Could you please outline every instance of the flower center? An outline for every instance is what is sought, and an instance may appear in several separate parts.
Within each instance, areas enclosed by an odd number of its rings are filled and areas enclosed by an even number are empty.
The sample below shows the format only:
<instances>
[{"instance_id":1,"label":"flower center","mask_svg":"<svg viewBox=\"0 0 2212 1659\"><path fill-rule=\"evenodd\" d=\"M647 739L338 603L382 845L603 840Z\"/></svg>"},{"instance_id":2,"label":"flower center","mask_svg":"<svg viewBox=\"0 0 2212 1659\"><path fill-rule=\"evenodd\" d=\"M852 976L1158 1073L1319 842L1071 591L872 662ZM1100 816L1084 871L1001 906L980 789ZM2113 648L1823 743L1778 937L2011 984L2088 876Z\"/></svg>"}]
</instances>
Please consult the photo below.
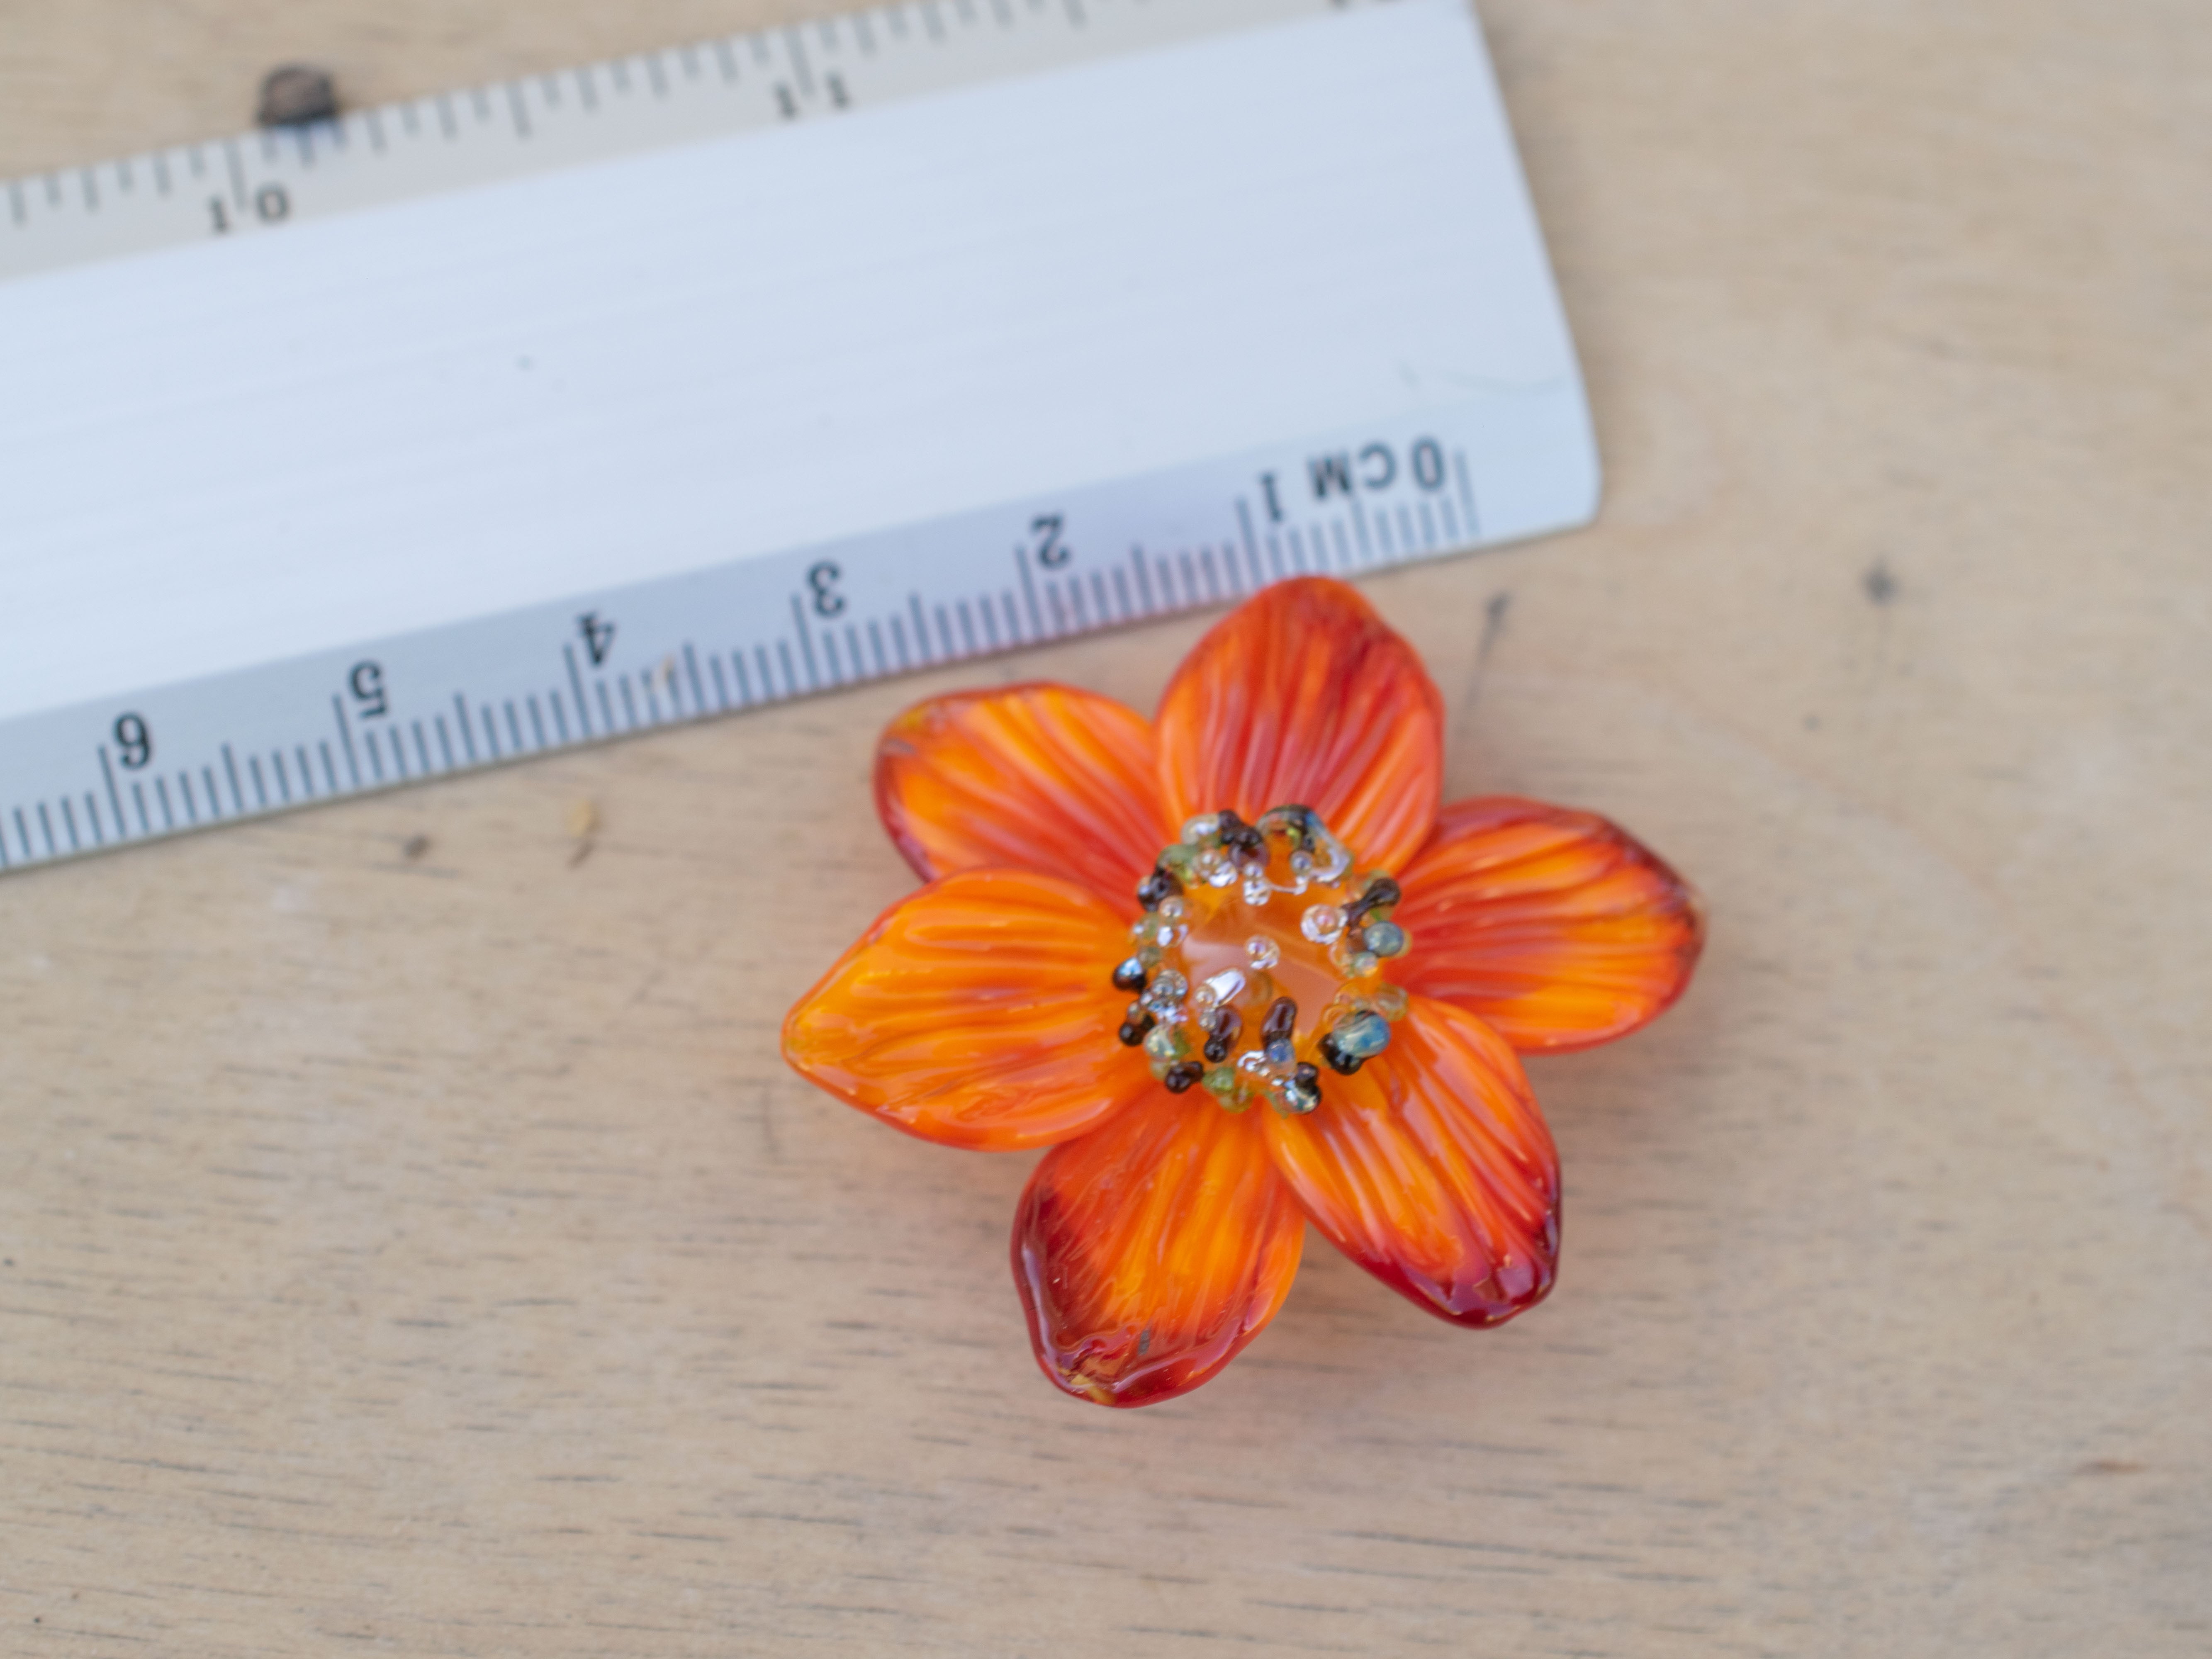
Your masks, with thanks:
<instances>
[{"instance_id":1,"label":"flower center","mask_svg":"<svg viewBox=\"0 0 2212 1659\"><path fill-rule=\"evenodd\" d=\"M1406 951L1409 937L1389 916L1401 893L1387 873L1354 871L1353 855L1310 808L1281 805L1248 824L1231 810L1198 817L1183 825L1182 840L1164 849L1136 894L1146 914L1130 930L1133 952L1112 970L1113 983L1135 995L1118 1033L1124 1044L1144 1046L1154 1073L1175 1093L1201 1085L1227 1109L1240 1110L1263 1098L1285 1115L1310 1113L1321 1103L1322 1068L1348 1075L1389 1044L1391 1024L1406 1013L1406 993L1380 977L1382 963Z\"/></svg>"}]
</instances>

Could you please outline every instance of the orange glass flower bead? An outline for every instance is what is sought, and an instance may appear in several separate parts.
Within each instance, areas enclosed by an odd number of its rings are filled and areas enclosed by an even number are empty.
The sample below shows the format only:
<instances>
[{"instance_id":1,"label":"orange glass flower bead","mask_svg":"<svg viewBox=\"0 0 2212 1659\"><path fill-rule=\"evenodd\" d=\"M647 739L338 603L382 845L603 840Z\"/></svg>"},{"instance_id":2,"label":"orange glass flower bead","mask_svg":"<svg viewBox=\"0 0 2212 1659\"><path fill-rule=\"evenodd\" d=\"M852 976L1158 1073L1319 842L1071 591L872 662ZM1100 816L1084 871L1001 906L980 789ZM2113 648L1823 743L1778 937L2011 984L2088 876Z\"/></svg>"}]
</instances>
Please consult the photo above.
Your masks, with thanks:
<instances>
[{"instance_id":1,"label":"orange glass flower bead","mask_svg":"<svg viewBox=\"0 0 2212 1659\"><path fill-rule=\"evenodd\" d=\"M1432 1314L1466 1326L1495 1325L1541 1300L1554 1282L1559 1241L1558 1157L1516 1052L1572 1049L1620 1037L1663 1012L1686 986L1703 940L1702 911L1686 883L1621 830L1593 815L1504 796L1441 805L1443 703L1414 652L1343 583L1312 577L1270 586L1215 626L1176 672L1154 721L1094 693L1042 683L926 701L892 722L878 750L877 805L894 842L929 884L889 910L789 1014L783 1051L795 1069L852 1104L924 1139L985 1151L1047 1146L1015 1217L1012 1264L1039 1364L1059 1388L1105 1405L1167 1400L1212 1376L1272 1319L1294 1278L1308 1222L1369 1272Z\"/></svg>"}]
</instances>

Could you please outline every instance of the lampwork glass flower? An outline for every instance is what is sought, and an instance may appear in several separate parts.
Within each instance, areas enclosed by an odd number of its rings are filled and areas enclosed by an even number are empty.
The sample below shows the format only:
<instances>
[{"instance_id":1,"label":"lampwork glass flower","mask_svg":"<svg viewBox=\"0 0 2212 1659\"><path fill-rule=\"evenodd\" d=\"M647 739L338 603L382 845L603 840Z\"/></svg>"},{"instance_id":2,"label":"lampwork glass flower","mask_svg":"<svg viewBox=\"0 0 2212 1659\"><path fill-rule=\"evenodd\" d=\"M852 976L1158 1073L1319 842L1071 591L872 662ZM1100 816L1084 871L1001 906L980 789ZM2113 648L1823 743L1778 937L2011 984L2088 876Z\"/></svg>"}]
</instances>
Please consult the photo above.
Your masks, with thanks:
<instances>
[{"instance_id":1,"label":"lampwork glass flower","mask_svg":"<svg viewBox=\"0 0 2212 1659\"><path fill-rule=\"evenodd\" d=\"M925 1139L984 1151L1045 1146L1014 1220L1012 1264L1040 1365L1059 1388L1105 1405L1166 1400L1212 1377L1271 1320L1295 1276L1308 1221L1365 1269L1432 1314L1468 1327L1496 1325L1540 1301L1553 1285L1560 1233L1558 1157L1516 1052L1559 1052L1613 1040L1652 1019L1682 992L1702 944L1701 912L1685 882L1603 818L1508 796L1441 804L1443 704L1416 654L1345 584L1304 578L1268 587L1214 627L1178 669L1153 722L1112 700L1061 684L1032 684L930 699L897 718L881 738L875 775L878 810L895 842L929 884L888 910L788 1015L783 1053L799 1072L852 1104Z\"/></svg>"}]
</instances>

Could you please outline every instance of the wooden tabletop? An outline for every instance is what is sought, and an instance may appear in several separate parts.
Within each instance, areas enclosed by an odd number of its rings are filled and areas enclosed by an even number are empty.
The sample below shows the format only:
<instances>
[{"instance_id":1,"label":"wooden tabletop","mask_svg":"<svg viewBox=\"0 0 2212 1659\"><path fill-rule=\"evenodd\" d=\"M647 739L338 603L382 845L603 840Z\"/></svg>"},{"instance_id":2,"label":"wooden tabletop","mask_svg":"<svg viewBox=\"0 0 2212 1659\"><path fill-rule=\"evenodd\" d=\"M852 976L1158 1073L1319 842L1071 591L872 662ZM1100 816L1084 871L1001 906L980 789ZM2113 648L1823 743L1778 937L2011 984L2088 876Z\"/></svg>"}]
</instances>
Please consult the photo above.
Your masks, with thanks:
<instances>
[{"instance_id":1,"label":"wooden tabletop","mask_svg":"<svg viewBox=\"0 0 2212 1659\"><path fill-rule=\"evenodd\" d=\"M1426 654L1451 703L1451 793L1513 791L1595 807L1635 828L1703 886L1714 927L1701 977L1677 1012L1631 1042L1531 1067L1563 1151L1569 1198L1563 1279L1547 1305L1487 1336L1427 1318L1313 1240L1279 1320L1218 1381L1177 1403L1115 1414L1066 1400L1036 1373L1005 1255L1027 1158L951 1153L885 1132L789 1075L774 1041L784 1008L910 879L870 810L872 736L908 700L981 678L1058 677L1146 706L1207 618L1189 618L0 881L0 1650L16 1654L666 1656L750 1653L2192 1654L2212 1650L2212 40L2197 0L1485 4L1486 21L1587 370L1608 479L1589 532L1373 579L1366 591ZM789 0L0 0L0 174L237 129L271 63L319 60L358 102L787 18Z\"/></svg>"}]
</instances>

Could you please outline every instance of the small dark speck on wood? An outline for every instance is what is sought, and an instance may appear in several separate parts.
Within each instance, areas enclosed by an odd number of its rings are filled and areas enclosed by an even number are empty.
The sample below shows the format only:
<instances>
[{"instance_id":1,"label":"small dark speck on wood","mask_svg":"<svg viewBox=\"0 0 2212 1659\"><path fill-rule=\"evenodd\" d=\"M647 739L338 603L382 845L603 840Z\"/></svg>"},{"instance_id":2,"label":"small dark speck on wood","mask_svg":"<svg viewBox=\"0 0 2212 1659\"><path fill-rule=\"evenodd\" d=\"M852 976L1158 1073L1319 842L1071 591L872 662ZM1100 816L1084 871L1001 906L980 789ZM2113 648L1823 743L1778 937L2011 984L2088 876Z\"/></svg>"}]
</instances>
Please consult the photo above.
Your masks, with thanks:
<instances>
[{"instance_id":1,"label":"small dark speck on wood","mask_svg":"<svg viewBox=\"0 0 2212 1659\"><path fill-rule=\"evenodd\" d=\"M567 819L567 829L574 843L568 862L569 867L574 868L580 865L592 852L600 820L595 803L588 799L580 799L571 805Z\"/></svg>"},{"instance_id":2,"label":"small dark speck on wood","mask_svg":"<svg viewBox=\"0 0 2212 1659\"><path fill-rule=\"evenodd\" d=\"M1898 582L1888 568L1885 561L1878 560L1864 573L1863 585L1869 600L1878 606L1887 606L1898 593Z\"/></svg>"},{"instance_id":3,"label":"small dark speck on wood","mask_svg":"<svg viewBox=\"0 0 2212 1659\"><path fill-rule=\"evenodd\" d=\"M256 118L260 126L273 127L297 125L336 118L339 106L333 79L328 72L313 66L295 64L279 66L264 76L260 85Z\"/></svg>"},{"instance_id":4,"label":"small dark speck on wood","mask_svg":"<svg viewBox=\"0 0 2212 1659\"><path fill-rule=\"evenodd\" d=\"M1503 630L1511 600L1510 591L1500 591L1491 597L1486 604L1483 625L1468 685L1460 711L1462 719L1471 713L1478 699L1484 674L1490 657Z\"/></svg>"},{"instance_id":5,"label":"small dark speck on wood","mask_svg":"<svg viewBox=\"0 0 2212 1659\"><path fill-rule=\"evenodd\" d=\"M406 839L401 848L404 857L410 861L418 861L427 855L432 845L430 839L427 835L416 834Z\"/></svg>"}]
</instances>

